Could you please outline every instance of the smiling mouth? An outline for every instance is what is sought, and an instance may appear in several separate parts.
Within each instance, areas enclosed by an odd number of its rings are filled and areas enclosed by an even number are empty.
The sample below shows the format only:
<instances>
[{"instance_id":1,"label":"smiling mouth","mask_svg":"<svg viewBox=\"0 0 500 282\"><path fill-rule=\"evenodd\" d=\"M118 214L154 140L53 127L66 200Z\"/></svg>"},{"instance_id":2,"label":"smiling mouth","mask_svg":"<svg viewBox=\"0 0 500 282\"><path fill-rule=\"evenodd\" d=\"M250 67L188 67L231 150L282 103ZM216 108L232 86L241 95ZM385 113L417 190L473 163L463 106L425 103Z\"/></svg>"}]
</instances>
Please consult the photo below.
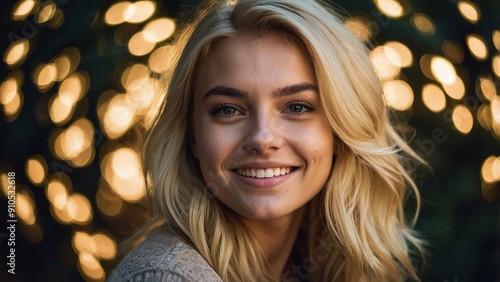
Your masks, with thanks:
<instances>
[{"instance_id":1,"label":"smiling mouth","mask_svg":"<svg viewBox=\"0 0 500 282\"><path fill-rule=\"evenodd\" d=\"M293 171L296 168L292 167L277 167L275 168L271 168L263 169L259 168L238 169L234 170L235 173L242 176L246 177L261 178L269 178L286 175Z\"/></svg>"}]
</instances>

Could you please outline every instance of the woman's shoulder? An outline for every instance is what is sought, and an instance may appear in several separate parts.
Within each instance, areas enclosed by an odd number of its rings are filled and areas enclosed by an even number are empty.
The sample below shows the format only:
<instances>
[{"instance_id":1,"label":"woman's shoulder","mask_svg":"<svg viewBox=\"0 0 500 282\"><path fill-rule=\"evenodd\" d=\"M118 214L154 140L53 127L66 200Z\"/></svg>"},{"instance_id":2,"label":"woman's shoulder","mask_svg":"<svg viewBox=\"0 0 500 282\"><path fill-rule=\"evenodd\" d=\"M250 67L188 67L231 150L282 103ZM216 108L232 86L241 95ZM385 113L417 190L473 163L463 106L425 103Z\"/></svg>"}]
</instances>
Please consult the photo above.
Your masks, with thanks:
<instances>
[{"instance_id":1,"label":"woman's shoulder","mask_svg":"<svg viewBox=\"0 0 500 282\"><path fill-rule=\"evenodd\" d=\"M135 248L123 259L112 273L108 280L109 282L120 281L222 281L218 275L195 249L167 231L165 228L160 228L151 233L142 243Z\"/></svg>"}]
</instances>

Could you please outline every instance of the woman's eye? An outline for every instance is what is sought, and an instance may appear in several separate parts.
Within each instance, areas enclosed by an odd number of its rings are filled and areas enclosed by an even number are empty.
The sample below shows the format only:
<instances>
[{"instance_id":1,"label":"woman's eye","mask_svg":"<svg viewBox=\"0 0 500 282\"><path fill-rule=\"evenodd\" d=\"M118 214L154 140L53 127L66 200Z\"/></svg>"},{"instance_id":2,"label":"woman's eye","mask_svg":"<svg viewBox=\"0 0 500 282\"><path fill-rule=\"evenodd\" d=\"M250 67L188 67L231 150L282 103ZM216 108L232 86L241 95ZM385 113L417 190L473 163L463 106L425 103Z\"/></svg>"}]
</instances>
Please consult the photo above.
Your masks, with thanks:
<instances>
[{"instance_id":1,"label":"woman's eye","mask_svg":"<svg viewBox=\"0 0 500 282\"><path fill-rule=\"evenodd\" d=\"M236 114L237 112L238 111L234 108L230 107L225 107L221 109L220 108L220 112L224 115L231 116Z\"/></svg>"},{"instance_id":2,"label":"woman's eye","mask_svg":"<svg viewBox=\"0 0 500 282\"><path fill-rule=\"evenodd\" d=\"M305 111L306 110L307 110L305 106L304 105L300 105L297 104L289 106L290 112L295 113L300 113Z\"/></svg>"},{"instance_id":3,"label":"woman's eye","mask_svg":"<svg viewBox=\"0 0 500 282\"><path fill-rule=\"evenodd\" d=\"M238 115L242 114L241 113L239 110L232 106L226 106L222 105L222 106L217 107L212 111L211 112L212 115L217 115L225 117L230 117Z\"/></svg>"},{"instance_id":4,"label":"woman's eye","mask_svg":"<svg viewBox=\"0 0 500 282\"><path fill-rule=\"evenodd\" d=\"M300 102L296 102L288 105L285 111L290 113L293 114L301 114L313 110L312 105L311 107L308 103Z\"/></svg>"}]
</instances>

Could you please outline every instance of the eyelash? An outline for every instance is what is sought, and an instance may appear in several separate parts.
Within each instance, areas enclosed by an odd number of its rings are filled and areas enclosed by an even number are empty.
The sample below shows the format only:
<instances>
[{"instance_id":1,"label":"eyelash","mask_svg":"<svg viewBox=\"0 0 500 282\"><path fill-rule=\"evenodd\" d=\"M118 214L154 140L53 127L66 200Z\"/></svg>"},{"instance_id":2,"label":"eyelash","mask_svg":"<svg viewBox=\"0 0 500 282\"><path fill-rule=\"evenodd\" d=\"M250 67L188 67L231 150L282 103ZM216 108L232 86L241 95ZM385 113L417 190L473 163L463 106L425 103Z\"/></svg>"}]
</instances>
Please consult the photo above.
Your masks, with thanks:
<instances>
[{"instance_id":1,"label":"eyelash","mask_svg":"<svg viewBox=\"0 0 500 282\"><path fill-rule=\"evenodd\" d=\"M230 118L236 115L226 115L220 112L223 110L227 108L231 108L239 112L241 112L238 108L231 104L225 103L221 103L213 108L209 113L212 115L218 115L226 118Z\"/></svg>"},{"instance_id":2,"label":"eyelash","mask_svg":"<svg viewBox=\"0 0 500 282\"><path fill-rule=\"evenodd\" d=\"M296 100L294 100L286 105L286 109L290 109L291 106L298 105L304 106L306 109L305 111L299 112L292 112L290 111L291 114L296 115L300 115L306 112L316 111L315 110L315 109L311 104L304 101Z\"/></svg>"}]
</instances>

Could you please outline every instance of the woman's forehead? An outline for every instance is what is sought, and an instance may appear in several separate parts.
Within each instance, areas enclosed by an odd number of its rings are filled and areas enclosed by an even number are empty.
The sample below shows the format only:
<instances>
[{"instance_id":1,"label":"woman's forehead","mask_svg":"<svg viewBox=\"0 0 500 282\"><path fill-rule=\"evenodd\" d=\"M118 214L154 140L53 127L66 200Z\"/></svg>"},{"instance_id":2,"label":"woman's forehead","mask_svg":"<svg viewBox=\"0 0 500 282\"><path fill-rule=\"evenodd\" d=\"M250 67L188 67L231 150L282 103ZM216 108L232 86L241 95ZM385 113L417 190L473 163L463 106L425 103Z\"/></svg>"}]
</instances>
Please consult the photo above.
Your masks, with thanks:
<instances>
[{"instance_id":1,"label":"woman's forehead","mask_svg":"<svg viewBox=\"0 0 500 282\"><path fill-rule=\"evenodd\" d=\"M218 84L236 83L251 86L253 83L265 85L288 84L294 84L300 82L304 82L315 84L314 72L312 65L299 47L293 45L281 34L274 33L258 37L239 37L227 38L224 42L220 42L197 68L197 75L194 86L199 89L209 87L213 87Z\"/></svg>"},{"instance_id":2,"label":"woman's forehead","mask_svg":"<svg viewBox=\"0 0 500 282\"><path fill-rule=\"evenodd\" d=\"M293 49L297 48L302 51L303 51L297 39L287 32L270 30L269 31L254 33L235 33L234 35L218 39L211 43L207 53L207 57L215 53L222 52L225 54L236 47L252 49L253 48L259 47L264 44L267 45L271 44L274 45L287 45Z\"/></svg>"}]
</instances>

